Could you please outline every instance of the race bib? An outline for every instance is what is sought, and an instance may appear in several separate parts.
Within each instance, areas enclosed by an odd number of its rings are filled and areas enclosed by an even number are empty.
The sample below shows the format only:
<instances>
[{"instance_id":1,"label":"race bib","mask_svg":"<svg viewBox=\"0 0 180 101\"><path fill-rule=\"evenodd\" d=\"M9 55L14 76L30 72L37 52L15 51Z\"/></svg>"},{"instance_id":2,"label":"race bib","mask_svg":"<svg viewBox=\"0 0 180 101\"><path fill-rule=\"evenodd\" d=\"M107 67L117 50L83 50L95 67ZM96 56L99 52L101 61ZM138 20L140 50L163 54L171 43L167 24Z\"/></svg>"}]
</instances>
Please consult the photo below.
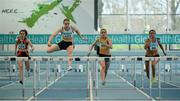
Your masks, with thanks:
<instances>
[{"instance_id":1,"label":"race bib","mask_svg":"<svg viewBox=\"0 0 180 101\"><path fill-rule=\"evenodd\" d=\"M72 33L68 32L69 33L65 32L63 33L63 37L67 38L71 38L72 37Z\"/></svg>"},{"instance_id":2,"label":"race bib","mask_svg":"<svg viewBox=\"0 0 180 101\"><path fill-rule=\"evenodd\" d=\"M150 46L150 50L156 50L157 48L157 47L156 43L151 43Z\"/></svg>"},{"instance_id":3,"label":"race bib","mask_svg":"<svg viewBox=\"0 0 180 101\"><path fill-rule=\"evenodd\" d=\"M25 49L25 44L21 43L18 45L19 50L20 49Z\"/></svg>"}]
</instances>

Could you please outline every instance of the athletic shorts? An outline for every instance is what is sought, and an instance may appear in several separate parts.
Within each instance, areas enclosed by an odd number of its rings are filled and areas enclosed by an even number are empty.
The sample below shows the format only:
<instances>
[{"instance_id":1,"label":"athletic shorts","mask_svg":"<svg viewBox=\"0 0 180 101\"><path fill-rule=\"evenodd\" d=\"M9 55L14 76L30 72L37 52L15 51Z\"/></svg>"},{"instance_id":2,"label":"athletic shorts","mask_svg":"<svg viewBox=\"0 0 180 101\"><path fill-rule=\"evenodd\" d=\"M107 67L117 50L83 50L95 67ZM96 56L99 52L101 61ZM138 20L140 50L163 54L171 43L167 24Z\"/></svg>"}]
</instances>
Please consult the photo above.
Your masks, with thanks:
<instances>
[{"instance_id":1,"label":"athletic shorts","mask_svg":"<svg viewBox=\"0 0 180 101\"><path fill-rule=\"evenodd\" d=\"M60 50L66 50L69 46L73 45L72 42L68 42L61 40L63 41L60 41L57 45L59 46Z\"/></svg>"},{"instance_id":2,"label":"athletic shorts","mask_svg":"<svg viewBox=\"0 0 180 101\"><path fill-rule=\"evenodd\" d=\"M146 56L144 57L160 57L160 55L158 53L157 55L151 56L144 55ZM150 61L145 61L148 62Z\"/></svg>"},{"instance_id":3,"label":"athletic shorts","mask_svg":"<svg viewBox=\"0 0 180 101\"><path fill-rule=\"evenodd\" d=\"M29 52L27 51L17 51L17 57L29 57Z\"/></svg>"},{"instance_id":4,"label":"athletic shorts","mask_svg":"<svg viewBox=\"0 0 180 101\"><path fill-rule=\"evenodd\" d=\"M145 55L145 57L160 57L160 55L158 53L157 55L151 56Z\"/></svg>"},{"instance_id":5,"label":"athletic shorts","mask_svg":"<svg viewBox=\"0 0 180 101\"><path fill-rule=\"evenodd\" d=\"M99 57L111 57L111 55L109 55L99 54ZM108 58L103 59L106 61L104 62L109 62L111 60Z\"/></svg>"}]
</instances>

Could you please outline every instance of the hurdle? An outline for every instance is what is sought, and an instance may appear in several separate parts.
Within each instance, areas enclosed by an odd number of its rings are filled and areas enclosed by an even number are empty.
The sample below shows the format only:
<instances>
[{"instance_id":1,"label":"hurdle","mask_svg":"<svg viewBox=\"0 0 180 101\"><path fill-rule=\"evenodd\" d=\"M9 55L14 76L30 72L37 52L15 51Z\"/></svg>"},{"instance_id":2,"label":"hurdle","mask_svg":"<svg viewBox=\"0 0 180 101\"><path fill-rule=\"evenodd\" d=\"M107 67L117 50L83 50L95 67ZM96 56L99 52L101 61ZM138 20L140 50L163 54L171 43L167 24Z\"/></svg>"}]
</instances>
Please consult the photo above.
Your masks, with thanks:
<instances>
[{"instance_id":1,"label":"hurdle","mask_svg":"<svg viewBox=\"0 0 180 101\"><path fill-rule=\"evenodd\" d=\"M144 89L143 81L144 77L143 76L144 70L143 65L144 61L148 61L152 61L156 58L152 57L134 56L125 56L99 57L94 56L90 57L89 57L83 56L85 57L72 57L72 60L75 61L82 61L87 62L87 66L86 70L88 71L87 74L88 83L87 84L87 96L88 94L90 95L86 97L90 99L92 99L93 94L89 94L95 92L96 97L97 95L97 91L99 88L99 81L100 81L98 77L98 61L101 61L105 59L105 58L109 58L111 62L112 61L116 61L118 62L127 61L132 63L131 66L132 67L133 83L134 87L136 88L137 84L136 86L137 81L136 78L137 78L136 71L137 73L136 66L135 66L137 61L141 62L141 89ZM33 62L33 97L35 98L37 95L37 86L39 85L40 77L40 69L39 69L41 60L42 61L45 62L48 68L46 68L46 88L47 90L50 80L49 75L50 77L50 67L51 63L49 62L56 62L56 67L57 65L57 63L60 62L60 64L64 64L68 59L67 57L30 57L32 58L24 57L14 57L8 56L6 57L0 57L0 61L29 61ZM155 57L160 61L171 61L176 62L180 61L180 57L176 56L166 56L162 57ZM161 99L161 89L163 89L161 86L161 80L160 65L159 63L157 64L158 70L158 86L159 94L158 98ZM150 77L149 82L149 94L151 97L152 93L152 85L151 78L152 72L151 68L148 69L150 69L149 72ZM67 72L67 71L60 70L60 72L64 72L64 76ZM172 72L170 71L171 73L170 80L172 80ZM152 64L153 63L149 62L150 67L152 65ZM23 76L24 74L25 70L23 68ZM57 81L54 79L53 83L55 83ZM57 71L55 75L57 76ZM24 89L24 84L22 88ZM24 91L23 89L23 93L24 95ZM61 67L62 66L58 67L61 68ZM22 95L23 97L25 96L23 95ZM91 91L94 90L96 91ZM90 65L91 63L91 67ZM37 79L39 80L36 80Z\"/></svg>"}]
</instances>

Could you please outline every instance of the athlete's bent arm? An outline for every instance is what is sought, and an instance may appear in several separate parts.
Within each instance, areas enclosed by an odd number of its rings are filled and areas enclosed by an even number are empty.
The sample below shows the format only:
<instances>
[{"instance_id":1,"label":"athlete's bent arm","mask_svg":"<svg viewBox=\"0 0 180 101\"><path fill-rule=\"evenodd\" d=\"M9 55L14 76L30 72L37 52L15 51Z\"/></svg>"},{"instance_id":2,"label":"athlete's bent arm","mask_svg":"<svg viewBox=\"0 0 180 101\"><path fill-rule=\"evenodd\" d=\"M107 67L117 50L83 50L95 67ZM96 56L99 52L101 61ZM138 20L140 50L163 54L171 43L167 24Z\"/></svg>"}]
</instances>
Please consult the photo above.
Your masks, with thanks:
<instances>
[{"instance_id":1,"label":"athlete's bent arm","mask_svg":"<svg viewBox=\"0 0 180 101\"><path fill-rule=\"evenodd\" d=\"M160 39L158 37L158 43L161 49L162 50L164 55L166 56L166 54L162 45L160 42Z\"/></svg>"},{"instance_id":2,"label":"athlete's bent arm","mask_svg":"<svg viewBox=\"0 0 180 101\"><path fill-rule=\"evenodd\" d=\"M72 28L82 40L87 40L87 39L83 37L78 29L73 26L71 26Z\"/></svg>"},{"instance_id":3,"label":"athlete's bent arm","mask_svg":"<svg viewBox=\"0 0 180 101\"><path fill-rule=\"evenodd\" d=\"M34 47L29 39L29 44L31 48L32 51L34 51Z\"/></svg>"},{"instance_id":4,"label":"athlete's bent arm","mask_svg":"<svg viewBox=\"0 0 180 101\"><path fill-rule=\"evenodd\" d=\"M149 44L148 40L149 42L148 38L145 42L144 47L145 50L148 50L149 48Z\"/></svg>"},{"instance_id":5,"label":"athlete's bent arm","mask_svg":"<svg viewBox=\"0 0 180 101\"><path fill-rule=\"evenodd\" d=\"M17 39L16 41L15 46L15 55L16 55L18 43Z\"/></svg>"},{"instance_id":6,"label":"athlete's bent arm","mask_svg":"<svg viewBox=\"0 0 180 101\"><path fill-rule=\"evenodd\" d=\"M108 40L108 44L106 44L106 48L107 47L111 49L112 49L112 41L110 40Z\"/></svg>"},{"instance_id":7,"label":"athlete's bent arm","mask_svg":"<svg viewBox=\"0 0 180 101\"><path fill-rule=\"evenodd\" d=\"M58 29L57 31L53 32L49 38L48 43L49 48L51 46L51 42L56 35L60 32L62 32L62 29Z\"/></svg>"},{"instance_id":8,"label":"athlete's bent arm","mask_svg":"<svg viewBox=\"0 0 180 101\"><path fill-rule=\"evenodd\" d=\"M88 56L89 56L94 46L97 44L97 39L92 45L90 48L90 50L88 54Z\"/></svg>"}]
</instances>

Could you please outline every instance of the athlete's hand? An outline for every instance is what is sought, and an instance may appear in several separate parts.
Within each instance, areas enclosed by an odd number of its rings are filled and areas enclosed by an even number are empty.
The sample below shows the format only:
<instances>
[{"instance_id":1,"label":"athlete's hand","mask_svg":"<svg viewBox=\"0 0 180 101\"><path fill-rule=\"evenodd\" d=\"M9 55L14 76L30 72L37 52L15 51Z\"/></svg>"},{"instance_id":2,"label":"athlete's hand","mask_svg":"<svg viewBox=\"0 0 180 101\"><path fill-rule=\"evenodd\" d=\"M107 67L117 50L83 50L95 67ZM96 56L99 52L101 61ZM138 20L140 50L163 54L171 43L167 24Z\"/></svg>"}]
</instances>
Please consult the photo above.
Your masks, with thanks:
<instances>
[{"instance_id":1,"label":"athlete's hand","mask_svg":"<svg viewBox=\"0 0 180 101\"><path fill-rule=\"evenodd\" d=\"M51 42L49 40L48 42L48 47L52 46L51 45Z\"/></svg>"},{"instance_id":2,"label":"athlete's hand","mask_svg":"<svg viewBox=\"0 0 180 101\"><path fill-rule=\"evenodd\" d=\"M32 53L34 51L34 47L32 47L31 49Z\"/></svg>"},{"instance_id":3,"label":"athlete's hand","mask_svg":"<svg viewBox=\"0 0 180 101\"><path fill-rule=\"evenodd\" d=\"M150 40L146 40L145 43L145 49L148 50L150 45Z\"/></svg>"},{"instance_id":4,"label":"athlete's hand","mask_svg":"<svg viewBox=\"0 0 180 101\"><path fill-rule=\"evenodd\" d=\"M167 55L164 51L164 55L166 56Z\"/></svg>"}]
</instances>

